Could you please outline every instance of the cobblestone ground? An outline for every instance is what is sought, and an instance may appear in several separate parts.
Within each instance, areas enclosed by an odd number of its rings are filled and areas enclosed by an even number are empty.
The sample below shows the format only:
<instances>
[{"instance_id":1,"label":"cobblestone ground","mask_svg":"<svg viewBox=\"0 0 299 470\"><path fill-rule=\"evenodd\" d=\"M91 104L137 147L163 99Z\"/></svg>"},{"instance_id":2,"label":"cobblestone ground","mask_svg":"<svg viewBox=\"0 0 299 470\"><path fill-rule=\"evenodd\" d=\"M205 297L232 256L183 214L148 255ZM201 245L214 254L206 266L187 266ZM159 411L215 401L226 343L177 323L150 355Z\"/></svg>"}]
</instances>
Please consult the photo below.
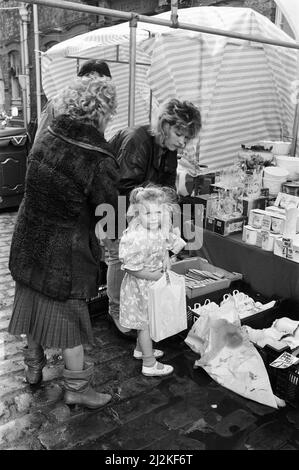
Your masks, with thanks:
<instances>
[{"instance_id":1,"label":"cobblestone ground","mask_svg":"<svg viewBox=\"0 0 299 470\"><path fill-rule=\"evenodd\" d=\"M287 407L278 411L243 398L219 386L201 369L193 369L196 356L185 344L182 337L175 337L160 343L165 351L167 362L175 366L175 373L169 377L159 378L146 378L140 374L141 363L132 358L133 342L118 336L105 314L92 319L95 335L95 345L86 347L87 358L95 362L97 390L113 394L113 400L108 406L97 411L71 410L64 404L61 377L63 366L59 350L46 350L48 363L44 371L44 381L38 389L24 383L22 349L25 344L24 337L13 337L7 333L14 293L14 285L7 267L11 236L16 217L16 212L0 214L0 431L0 450L51 450L55 449L110 450L219 450L223 449L250 450L299 450L299 413L295 408Z\"/></svg>"}]
</instances>

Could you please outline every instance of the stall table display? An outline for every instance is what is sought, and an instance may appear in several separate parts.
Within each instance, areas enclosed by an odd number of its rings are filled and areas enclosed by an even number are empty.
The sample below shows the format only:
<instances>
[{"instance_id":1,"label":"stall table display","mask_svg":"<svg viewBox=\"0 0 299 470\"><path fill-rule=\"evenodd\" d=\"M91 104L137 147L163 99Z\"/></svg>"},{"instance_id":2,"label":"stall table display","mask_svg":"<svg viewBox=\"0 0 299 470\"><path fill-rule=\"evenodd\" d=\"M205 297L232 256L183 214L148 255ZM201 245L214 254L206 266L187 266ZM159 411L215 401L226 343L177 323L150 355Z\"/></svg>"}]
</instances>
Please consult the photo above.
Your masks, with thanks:
<instances>
[{"instance_id":1,"label":"stall table display","mask_svg":"<svg viewBox=\"0 0 299 470\"><path fill-rule=\"evenodd\" d=\"M244 281L248 283L254 291L259 292L267 298L288 298L298 302L299 300L299 264L292 261L275 255L256 246L245 244L242 240L242 234L233 234L228 237L224 237L216 233L203 229L203 246L196 254L204 257L211 263L229 271L242 273Z\"/></svg>"}]
</instances>

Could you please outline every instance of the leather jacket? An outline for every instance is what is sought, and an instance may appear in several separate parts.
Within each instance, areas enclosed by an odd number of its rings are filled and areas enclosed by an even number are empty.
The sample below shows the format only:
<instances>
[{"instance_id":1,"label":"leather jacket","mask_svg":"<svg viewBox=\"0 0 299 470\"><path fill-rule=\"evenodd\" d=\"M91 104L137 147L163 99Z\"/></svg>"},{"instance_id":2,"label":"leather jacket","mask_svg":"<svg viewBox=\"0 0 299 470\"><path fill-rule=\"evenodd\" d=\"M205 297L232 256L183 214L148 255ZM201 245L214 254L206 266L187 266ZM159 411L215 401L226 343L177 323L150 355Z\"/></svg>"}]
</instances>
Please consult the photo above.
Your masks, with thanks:
<instances>
[{"instance_id":1,"label":"leather jacket","mask_svg":"<svg viewBox=\"0 0 299 470\"><path fill-rule=\"evenodd\" d=\"M118 187L120 194L128 196L131 190L138 186L144 186L149 183L175 188L177 161L177 151L171 151L167 149L162 149L155 141L155 137L151 134L149 125L144 125L138 127L125 129L117 132L109 142L120 166L120 179Z\"/></svg>"}]
</instances>

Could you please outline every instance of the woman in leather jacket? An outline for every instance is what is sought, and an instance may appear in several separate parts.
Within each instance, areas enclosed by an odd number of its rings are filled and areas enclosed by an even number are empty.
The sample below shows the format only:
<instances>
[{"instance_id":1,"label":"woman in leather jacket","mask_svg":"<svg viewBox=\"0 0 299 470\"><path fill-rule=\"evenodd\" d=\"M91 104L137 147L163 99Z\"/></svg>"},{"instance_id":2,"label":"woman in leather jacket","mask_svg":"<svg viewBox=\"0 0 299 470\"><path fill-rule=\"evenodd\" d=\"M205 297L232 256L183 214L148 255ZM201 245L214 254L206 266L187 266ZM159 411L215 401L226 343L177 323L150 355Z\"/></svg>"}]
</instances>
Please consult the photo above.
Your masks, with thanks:
<instances>
[{"instance_id":1,"label":"woman in leather jacket","mask_svg":"<svg viewBox=\"0 0 299 470\"><path fill-rule=\"evenodd\" d=\"M183 149L188 141L196 137L201 129L201 117L199 109L189 101L181 101L177 99L170 99L161 107L153 124L124 129L116 133L109 143L111 144L120 166L120 179L118 187L120 195L125 197L128 203L130 193L135 187L144 186L150 183L167 187L175 188L177 163L177 151ZM131 331L119 325L119 302L120 288L124 273L121 269L118 254L119 237L123 234L117 233L118 239L112 240L105 239L106 246L109 254L107 261L108 266L107 275L107 288L109 300L109 313L118 329L121 333L131 336ZM99 238L104 236L99 222L96 231Z\"/></svg>"}]
</instances>

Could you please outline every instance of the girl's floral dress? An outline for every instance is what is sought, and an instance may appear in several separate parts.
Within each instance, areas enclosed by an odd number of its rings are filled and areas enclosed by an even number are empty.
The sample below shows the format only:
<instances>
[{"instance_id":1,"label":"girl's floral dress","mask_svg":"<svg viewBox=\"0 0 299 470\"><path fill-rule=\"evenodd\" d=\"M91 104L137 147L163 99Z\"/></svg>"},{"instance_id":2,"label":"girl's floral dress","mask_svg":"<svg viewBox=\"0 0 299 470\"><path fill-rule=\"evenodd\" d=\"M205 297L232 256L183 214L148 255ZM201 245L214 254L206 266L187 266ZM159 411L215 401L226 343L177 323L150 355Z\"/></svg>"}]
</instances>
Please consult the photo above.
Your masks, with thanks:
<instances>
[{"instance_id":1,"label":"girl's floral dress","mask_svg":"<svg viewBox=\"0 0 299 470\"><path fill-rule=\"evenodd\" d=\"M154 232L145 229L142 225L138 223L128 227L123 234L120 241L119 250L119 257L122 263L122 269L127 269L133 271L138 271L143 269L147 269L153 271L162 269L165 256L167 250L171 250L176 253L181 250L185 243L179 236L171 232L167 240L161 230ZM149 288L156 282L137 278L133 275L126 273L122 282L120 294L120 324L124 327L141 330L148 328L148 296Z\"/></svg>"}]
</instances>

